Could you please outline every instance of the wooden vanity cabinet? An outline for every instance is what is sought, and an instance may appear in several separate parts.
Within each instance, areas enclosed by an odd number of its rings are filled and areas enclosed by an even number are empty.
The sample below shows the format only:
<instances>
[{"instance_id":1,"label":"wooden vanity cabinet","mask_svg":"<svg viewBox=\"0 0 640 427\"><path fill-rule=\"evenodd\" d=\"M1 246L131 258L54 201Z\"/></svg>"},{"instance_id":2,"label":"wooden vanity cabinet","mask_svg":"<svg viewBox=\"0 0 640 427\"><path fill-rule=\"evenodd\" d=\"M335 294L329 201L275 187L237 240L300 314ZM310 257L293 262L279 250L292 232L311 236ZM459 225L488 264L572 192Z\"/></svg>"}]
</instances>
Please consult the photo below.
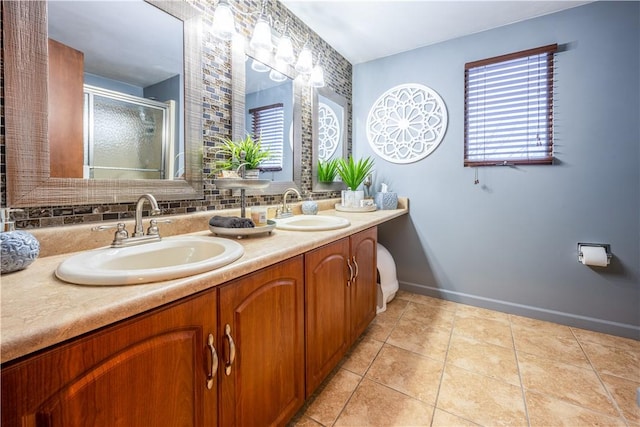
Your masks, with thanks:
<instances>
[{"instance_id":1,"label":"wooden vanity cabinet","mask_svg":"<svg viewBox=\"0 0 640 427\"><path fill-rule=\"evenodd\" d=\"M306 379L306 397L310 396L318 386L342 358L350 347L375 317L377 292L376 288L377 268L376 254L377 236L377 228L374 227L305 253Z\"/></svg>"},{"instance_id":2,"label":"wooden vanity cabinet","mask_svg":"<svg viewBox=\"0 0 640 427\"><path fill-rule=\"evenodd\" d=\"M230 282L219 288L220 311L219 318L220 367L219 373L221 404L220 421L222 426L269 426L284 425L303 404L305 399L304 386L304 308L303 257L301 255Z\"/></svg>"},{"instance_id":3,"label":"wooden vanity cabinet","mask_svg":"<svg viewBox=\"0 0 640 427\"><path fill-rule=\"evenodd\" d=\"M1 373L2 426L157 426L161 425L210 426L279 426L287 423L375 316L376 296L376 227L278 263L198 294L150 311L30 356L3 365Z\"/></svg>"},{"instance_id":4,"label":"wooden vanity cabinet","mask_svg":"<svg viewBox=\"0 0 640 427\"><path fill-rule=\"evenodd\" d=\"M210 333L215 341L216 325L216 291L205 292L108 327L75 340L2 367L1 378L2 425L7 427L20 426L154 426L167 425L216 426L218 409L217 382L218 376L213 376L210 389L206 384L214 361L207 342Z\"/></svg>"}]
</instances>

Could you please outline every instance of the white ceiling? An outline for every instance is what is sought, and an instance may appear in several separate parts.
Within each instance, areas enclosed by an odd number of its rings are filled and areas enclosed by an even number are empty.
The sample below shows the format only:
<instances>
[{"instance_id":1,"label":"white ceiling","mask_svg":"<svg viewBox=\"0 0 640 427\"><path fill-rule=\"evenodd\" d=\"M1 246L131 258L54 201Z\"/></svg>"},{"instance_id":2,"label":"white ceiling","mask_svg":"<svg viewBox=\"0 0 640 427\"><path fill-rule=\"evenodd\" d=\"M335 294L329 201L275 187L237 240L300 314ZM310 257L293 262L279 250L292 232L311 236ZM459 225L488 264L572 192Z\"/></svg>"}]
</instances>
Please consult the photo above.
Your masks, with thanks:
<instances>
[{"instance_id":1,"label":"white ceiling","mask_svg":"<svg viewBox=\"0 0 640 427\"><path fill-rule=\"evenodd\" d=\"M353 64L357 64L451 39L483 31L585 4L592 1L571 1L567 0L547 1L519 0L521 1L448 0L281 0L281 2L322 38Z\"/></svg>"}]
</instances>

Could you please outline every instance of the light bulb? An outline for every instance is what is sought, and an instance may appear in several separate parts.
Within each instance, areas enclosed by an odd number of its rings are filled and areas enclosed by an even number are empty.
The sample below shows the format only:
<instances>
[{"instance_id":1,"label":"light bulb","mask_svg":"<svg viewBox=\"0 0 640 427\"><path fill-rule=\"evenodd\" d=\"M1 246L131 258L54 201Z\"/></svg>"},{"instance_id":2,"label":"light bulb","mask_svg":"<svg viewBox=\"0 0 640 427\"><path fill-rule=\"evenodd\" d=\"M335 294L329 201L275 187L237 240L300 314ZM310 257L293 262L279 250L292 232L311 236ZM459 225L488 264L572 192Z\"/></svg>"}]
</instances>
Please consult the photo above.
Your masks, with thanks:
<instances>
[{"instance_id":1,"label":"light bulb","mask_svg":"<svg viewBox=\"0 0 640 427\"><path fill-rule=\"evenodd\" d=\"M303 74L310 74L313 67L312 62L312 54L307 44L305 44L302 50L299 55L298 60L295 66L295 70Z\"/></svg>"},{"instance_id":2,"label":"light bulb","mask_svg":"<svg viewBox=\"0 0 640 427\"><path fill-rule=\"evenodd\" d=\"M215 37L227 41L231 40L235 32L235 25L232 11L229 4L226 0L221 0L216 9L213 16L212 32Z\"/></svg>"},{"instance_id":3,"label":"light bulb","mask_svg":"<svg viewBox=\"0 0 640 427\"><path fill-rule=\"evenodd\" d=\"M273 49L271 30L270 26L265 17L261 16L256 24L254 28L253 35L250 42L250 47L255 50L262 49L271 52Z\"/></svg>"},{"instance_id":4,"label":"light bulb","mask_svg":"<svg viewBox=\"0 0 640 427\"><path fill-rule=\"evenodd\" d=\"M291 65L295 62L295 58L291 38L287 35L285 35L280 38L275 56L276 60L281 61L287 65Z\"/></svg>"}]
</instances>

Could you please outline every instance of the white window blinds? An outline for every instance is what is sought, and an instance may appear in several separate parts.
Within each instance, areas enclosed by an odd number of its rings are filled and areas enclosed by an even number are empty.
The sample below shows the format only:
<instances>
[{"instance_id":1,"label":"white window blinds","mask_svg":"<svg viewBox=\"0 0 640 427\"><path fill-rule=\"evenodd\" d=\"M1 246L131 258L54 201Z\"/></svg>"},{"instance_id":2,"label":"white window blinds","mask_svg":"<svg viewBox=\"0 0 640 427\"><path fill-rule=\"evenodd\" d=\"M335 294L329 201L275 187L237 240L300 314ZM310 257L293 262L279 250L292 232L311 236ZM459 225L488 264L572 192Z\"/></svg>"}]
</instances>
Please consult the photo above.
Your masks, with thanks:
<instances>
[{"instance_id":1,"label":"white window blinds","mask_svg":"<svg viewBox=\"0 0 640 427\"><path fill-rule=\"evenodd\" d=\"M553 93L554 53L558 50L556 44L465 64L465 129L464 166L481 166L503 164L551 164L553 159Z\"/></svg>"},{"instance_id":2,"label":"white window blinds","mask_svg":"<svg viewBox=\"0 0 640 427\"><path fill-rule=\"evenodd\" d=\"M278 171L282 170L283 163L284 125L284 112L282 103L281 103L250 109L249 112L252 116L252 131L254 140L260 140L262 149L271 153L269 158L260 163L259 169L263 171Z\"/></svg>"}]
</instances>

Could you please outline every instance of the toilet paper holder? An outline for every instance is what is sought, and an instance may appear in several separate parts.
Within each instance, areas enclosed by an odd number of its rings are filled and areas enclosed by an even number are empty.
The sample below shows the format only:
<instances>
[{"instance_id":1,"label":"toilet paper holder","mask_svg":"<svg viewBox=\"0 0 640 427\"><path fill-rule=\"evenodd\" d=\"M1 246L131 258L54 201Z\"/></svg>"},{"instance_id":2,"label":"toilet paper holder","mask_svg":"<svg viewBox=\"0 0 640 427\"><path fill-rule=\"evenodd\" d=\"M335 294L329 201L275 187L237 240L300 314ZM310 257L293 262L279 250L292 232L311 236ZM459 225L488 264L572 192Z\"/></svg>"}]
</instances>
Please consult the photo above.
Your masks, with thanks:
<instances>
[{"instance_id":1,"label":"toilet paper holder","mask_svg":"<svg viewBox=\"0 0 640 427\"><path fill-rule=\"evenodd\" d=\"M579 243L577 244L578 254L578 262L582 264L582 260L583 254L581 248L582 247L600 247L604 248L606 253L607 259L607 265L609 265L611 261L612 257L611 249L610 248L610 244L592 243Z\"/></svg>"}]
</instances>

